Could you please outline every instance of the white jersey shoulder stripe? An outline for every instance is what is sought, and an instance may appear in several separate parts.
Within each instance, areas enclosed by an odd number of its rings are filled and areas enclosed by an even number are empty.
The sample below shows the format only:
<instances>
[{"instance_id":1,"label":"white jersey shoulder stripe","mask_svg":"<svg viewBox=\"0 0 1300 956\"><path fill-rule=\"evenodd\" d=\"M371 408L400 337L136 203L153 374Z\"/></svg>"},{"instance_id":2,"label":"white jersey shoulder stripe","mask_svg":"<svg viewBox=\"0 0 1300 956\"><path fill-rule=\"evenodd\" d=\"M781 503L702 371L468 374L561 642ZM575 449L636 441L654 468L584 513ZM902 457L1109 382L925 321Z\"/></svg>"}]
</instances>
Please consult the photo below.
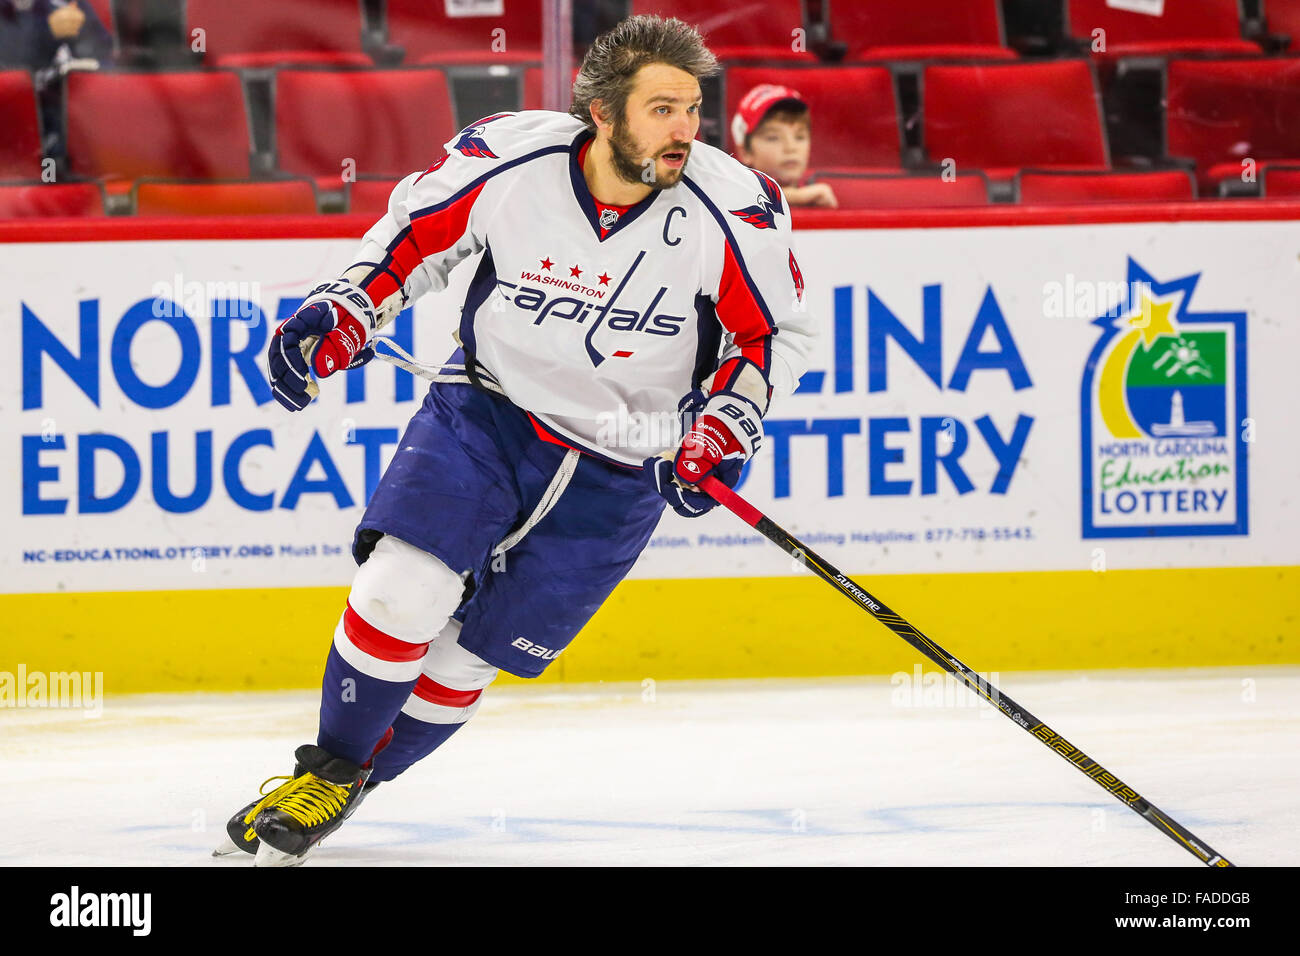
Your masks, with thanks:
<instances>
[{"instance_id":1,"label":"white jersey shoulder stripe","mask_svg":"<svg viewBox=\"0 0 1300 956\"><path fill-rule=\"evenodd\" d=\"M411 211L409 218L413 221L441 211L452 205L494 177L516 167L532 161L544 156L559 153L567 153L569 149L568 145L554 145L542 148L505 162L489 170L459 189L448 198L432 205Z\"/></svg>"}]
</instances>

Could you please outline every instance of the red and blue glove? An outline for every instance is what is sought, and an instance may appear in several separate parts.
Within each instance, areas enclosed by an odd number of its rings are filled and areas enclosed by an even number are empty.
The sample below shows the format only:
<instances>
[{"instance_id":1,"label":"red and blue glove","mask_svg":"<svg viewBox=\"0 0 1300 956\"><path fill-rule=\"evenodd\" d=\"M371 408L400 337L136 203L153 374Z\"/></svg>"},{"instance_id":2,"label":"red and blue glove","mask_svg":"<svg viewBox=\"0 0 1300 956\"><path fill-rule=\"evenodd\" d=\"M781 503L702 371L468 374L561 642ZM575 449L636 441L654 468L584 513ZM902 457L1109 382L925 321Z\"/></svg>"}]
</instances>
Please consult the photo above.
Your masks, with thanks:
<instances>
[{"instance_id":1,"label":"red and blue glove","mask_svg":"<svg viewBox=\"0 0 1300 956\"><path fill-rule=\"evenodd\" d=\"M341 370L358 367L373 358L373 348L368 345L375 326L375 311L365 293L345 280L337 280L316 288L295 314L280 325L272 336L268 350L269 379L273 395L289 411L302 410L319 391L313 379L325 378Z\"/></svg>"},{"instance_id":2,"label":"red and blue glove","mask_svg":"<svg viewBox=\"0 0 1300 956\"><path fill-rule=\"evenodd\" d=\"M683 438L671 462L666 457L656 456L646 460L642 466L659 493L678 514L688 517L701 516L717 505L717 501L695 487L710 474L731 488L738 483L744 464L758 449L762 439L762 419L756 407L746 399L729 392L717 392L704 401L697 417L691 415L703 394L696 392L684 399L680 410L695 420Z\"/></svg>"}]
</instances>

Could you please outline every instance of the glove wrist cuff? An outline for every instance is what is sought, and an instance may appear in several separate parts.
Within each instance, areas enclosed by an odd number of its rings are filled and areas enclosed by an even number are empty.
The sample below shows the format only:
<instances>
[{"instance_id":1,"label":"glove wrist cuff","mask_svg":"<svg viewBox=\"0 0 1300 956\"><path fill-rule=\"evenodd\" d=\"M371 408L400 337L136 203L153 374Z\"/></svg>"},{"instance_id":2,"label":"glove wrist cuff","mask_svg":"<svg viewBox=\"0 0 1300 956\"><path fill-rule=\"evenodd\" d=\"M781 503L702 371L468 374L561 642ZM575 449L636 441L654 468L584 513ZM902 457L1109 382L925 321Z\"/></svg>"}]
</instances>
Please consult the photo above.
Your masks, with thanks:
<instances>
[{"instance_id":1,"label":"glove wrist cuff","mask_svg":"<svg viewBox=\"0 0 1300 956\"><path fill-rule=\"evenodd\" d=\"M720 391L712 394L701 410L699 417L711 416L722 422L741 447L746 461L758 451L764 435L761 415L756 405L744 396L730 391Z\"/></svg>"},{"instance_id":2,"label":"glove wrist cuff","mask_svg":"<svg viewBox=\"0 0 1300 956\"><path fill-rule=\"evenodd\" d=\"M362 347L371 339L378 326L377 311L366 292L348 280L340 278L322 284L313 289L298 310L318 302L328 302L338 306L342 310L355 319L361 327L364 338Z\"/></svg>"}]
</instances>

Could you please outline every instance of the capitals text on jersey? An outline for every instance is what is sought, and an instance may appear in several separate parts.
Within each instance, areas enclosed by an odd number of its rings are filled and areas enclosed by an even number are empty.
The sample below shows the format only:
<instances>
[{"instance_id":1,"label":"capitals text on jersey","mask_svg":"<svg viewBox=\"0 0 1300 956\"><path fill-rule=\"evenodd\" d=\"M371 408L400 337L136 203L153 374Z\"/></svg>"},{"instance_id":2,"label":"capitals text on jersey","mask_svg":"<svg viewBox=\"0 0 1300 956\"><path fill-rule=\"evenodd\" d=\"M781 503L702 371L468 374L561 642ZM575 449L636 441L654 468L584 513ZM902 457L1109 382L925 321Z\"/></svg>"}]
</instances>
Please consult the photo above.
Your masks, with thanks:
<instances>
[{"instance_id":1,"label":"capitals text on jersey","mask_svg":"<svg viewBox=\"0 0 1300 956\"><path fill-rule=\"evenodd\" d=\"M390 201L388 214L367 233L358 263L368 263L357 284L388 313L430 291L445 289L451 268L473 255L479 257L462 306L458 334L468 359L493 376L509 399L572 446L631 465L667 449L654 440L609 449L599 439L602 417L621 408L650 416L675 412L683 395L695 389L734 392L764 411L773 396L791 393L806 365L818 322L802 302L790 217L779 186L714 147L695 141L679 184L647 195L615 216L604 216L586 183L581 159L594 134L578 119L558 112L526 111L486 117L452 137L435 167L399 182Z\"/></svg>"}]
</instances>

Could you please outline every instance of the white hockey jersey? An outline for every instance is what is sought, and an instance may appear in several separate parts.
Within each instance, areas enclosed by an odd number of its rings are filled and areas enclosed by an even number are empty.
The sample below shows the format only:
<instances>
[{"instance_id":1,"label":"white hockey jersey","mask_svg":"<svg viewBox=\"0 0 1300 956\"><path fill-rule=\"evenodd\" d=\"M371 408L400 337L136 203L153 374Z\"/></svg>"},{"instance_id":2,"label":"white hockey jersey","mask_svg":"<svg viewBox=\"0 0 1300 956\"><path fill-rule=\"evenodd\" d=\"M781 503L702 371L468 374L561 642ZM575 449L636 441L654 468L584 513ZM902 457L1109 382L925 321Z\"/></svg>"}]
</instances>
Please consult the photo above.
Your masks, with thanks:
<instances>
[{"instance_id":1,"label":"white hockey jersey","mask_svg":"<svg viewBox=\"0 0 1300 956\"><path fill-rule=\"evenodd\" d=\"M580 167L579 155L594 136L577 118L551 111L527 111L490 116L455 136L435 165L400 182L391 195L388 214L365 234L359 260L347 273L389 317L419 295L446 287L449 270L466 257L483 252L463 307L458 335L468 360L494 379L512 402L531 414L539 433L609 461L633 465L672 446L672 437L655 428L623 428L611 442L611 419L635 423L674 415L681 397L695 387L736 392L752 399L763 414L771 397L792 392L804 370L816 324L803 303L803 281L793 248L789 208L776 182L697 140L678 186L653 193L625 211L597 210Z\"/></svg>"}]
</instances>

